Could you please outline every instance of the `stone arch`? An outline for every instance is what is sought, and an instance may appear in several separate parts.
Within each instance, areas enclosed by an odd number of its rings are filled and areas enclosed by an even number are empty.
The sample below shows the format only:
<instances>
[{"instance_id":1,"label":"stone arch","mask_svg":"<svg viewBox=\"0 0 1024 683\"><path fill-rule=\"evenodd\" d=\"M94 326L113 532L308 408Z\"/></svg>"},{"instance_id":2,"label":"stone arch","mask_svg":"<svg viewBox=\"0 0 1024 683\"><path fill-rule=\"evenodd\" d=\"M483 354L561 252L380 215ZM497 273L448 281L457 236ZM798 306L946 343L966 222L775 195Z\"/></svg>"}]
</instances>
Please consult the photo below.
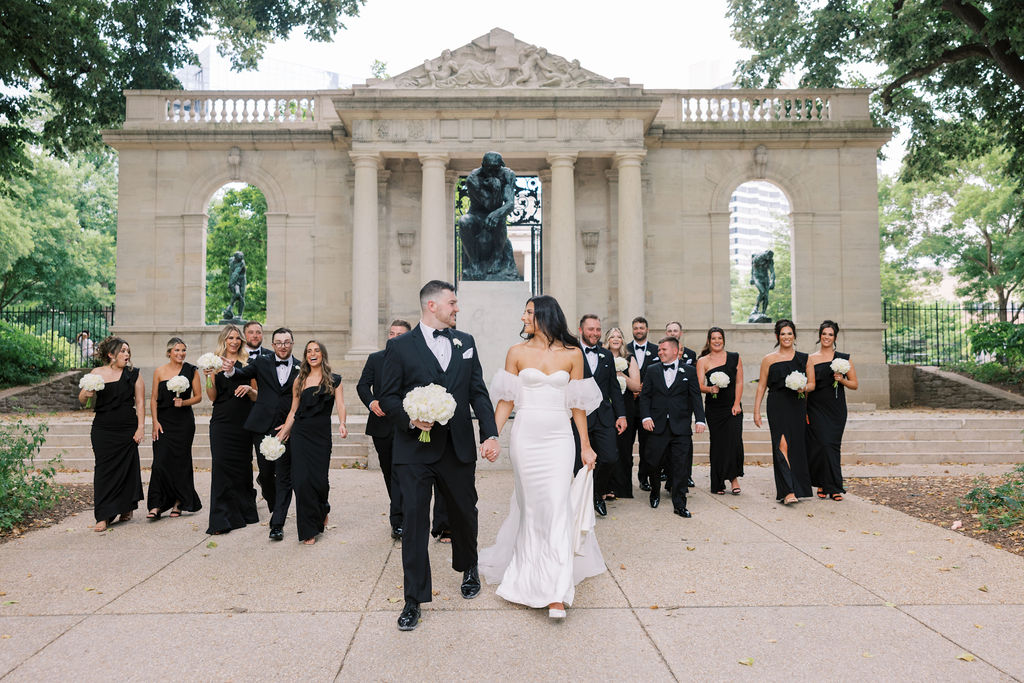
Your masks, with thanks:
<instances>
[{"instance_id":1,"label":"stone arch","mask_svg":"<svg viewBox=\"0 0 1024 683\"><path fill-rule=\"evenodd\" d=\"M709 212L728 214L730 197L737 187L745 182L756 181L765 181L774 184L785 194L790 205L790 213L802 213L811 211L810 196L797 170L789 168L787 164L770 161L763 173L757 175L751 165L737 166L731 169L718 180L711 197Z\"/></svg>"},{"instance_id":2,"label":"stone arch","mask_svg":"<svg viewBox=\"0 0 1024 683\"><path fill-rule=\"evenodd\" d=\"M247 163L243 160L237 171L233 172L227 165L216 165L209 168L195 179L185 199L185 214L205 214L211 197L220 187L233 182L245 182L260 188L267 200L267 213L288 214L286 195L274 176L255 164Z\"/></svg>"}]
</instances>

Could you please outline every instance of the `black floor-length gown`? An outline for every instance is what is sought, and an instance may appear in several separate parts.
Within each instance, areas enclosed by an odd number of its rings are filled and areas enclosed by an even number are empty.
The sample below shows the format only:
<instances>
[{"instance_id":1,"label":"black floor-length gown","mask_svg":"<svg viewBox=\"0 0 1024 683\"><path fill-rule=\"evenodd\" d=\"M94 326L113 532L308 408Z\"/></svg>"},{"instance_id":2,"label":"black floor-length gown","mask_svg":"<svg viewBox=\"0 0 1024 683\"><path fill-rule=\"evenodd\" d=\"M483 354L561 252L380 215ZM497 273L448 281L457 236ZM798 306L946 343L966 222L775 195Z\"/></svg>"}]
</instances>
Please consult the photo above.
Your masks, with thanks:
<instances>
[{"instance_id":1,"label":"black floor-length gown","mask_svg":"<svg viewBox=\"0 0 1024 683\"><path fill-rule=\"evenodd\" d=\"M841 468L841 445L847 419L847 408L843 384L838 384L835 388L831 360L814 365L816 388L807 397L807 409L808 415L807 440L808 462L812 486L823 489L826 495L845 493ZM849 354L836 352L834 357L849 360Z\"/></svg>"},{"instance_id":2,"label":"black floor-length gown","mask_svg":"<svg viewBox=\"0 0 1024 683\"><path fill-rule=\"evenodd\" d=\"M807 460L805 437L807 422L806 398L799 398L798 392L787 388L785 382L787 376L794 371L806 373L807 353L797 352L792 360L775 362L769 367L768 378L767 416L771 434L777 500L781 500L791 493L799 498L812 496ZM780 444L784 436L786 441L788 456L784 457L780 449Z\"/></svg>"},{"instance_id":3,"label":"black floor-length gown","mask_svg":"<svg viewBox=\"0 0 1024 683\"><path fill-rule=\"evenodd\" d=\"M198 368L185 362L178 374L189 380L189 388L177 396L167 389L167 380L159 382L158 389L156 418L163 430L153 445L153 462L146 507L150 510L156 509L162 512L174 507L176 502L181 511L195 512L203 507L194 485L192 448L195 432L195 419L191 406L174 407L174 398L189 399L192 395L192 380Z\"/></svg>"},{"instance_id":4,"label":"black floor-length gown","mask_svg":"<svg viewBox=\"0 0 1024 683\"><path fill-rule=\"evenodd\" d=\"M324 393L318 384L302 391L289 438L292 451L292 482L296 500L296 523L299 540L304 541L310 539L323 532L325 518L330 511L329 496L329 470L332 447L332 435L331 414L335 405L334 392ZM341 375L331 374L335 388L341 384Z\"/></svg>"},{"instance_id":5,"label":"black floor-length gown","mask_svg":"<svg viewBox=\"0 0 1024 683\"><path fill-rule=\"evenodd\" d=\"M95 414L91 429L91 442L95 457L94 478L94 507L96 521L110 521L117 515L137 509L139 501L143 500L143 494L138 445L133 438L138 428L138 418L135 407L135 386L139 373L138 369L125 367L118 381L106 383L104 389L95 393Z\"/></svg>"},{"instance_id":6,"label":"black floor-length gown","mask_svg":"<svg viewBox=\"0 0 1024 683\"><path fill-rule=\"evenodd\" d=\"M705 385L711 386L710 376L716 372L724 372L730 379L729 386L719 390L716 399L714 394L705 394L705 413L708 427L710 443L710 475L712 492L724 491L726 487L725 483L743 475L744 450L742 437L743 423L742 412L734 416L731 411L735 398L739 354L727 351L725 364L708 370L705 376Z\"/></svg>"},{"instance_id":7,"label":"black floor-length gown","mask_svg":"<svg viewBox=\"0 0 1024 683\"><path fill-rule=\"evenodd\" d=\"M213 379L217 393L209 426L212 461L209 526L206 533L225 533L259 521L256 502L256 491L252 482L252 448L251 433L243 428L253 403L248 396L237 397L233 394L239 385L247 383L236 375L229 378L218 372ZM242 364L236 361L235 368L240 369Z\"/></svg>"}]
</instances>

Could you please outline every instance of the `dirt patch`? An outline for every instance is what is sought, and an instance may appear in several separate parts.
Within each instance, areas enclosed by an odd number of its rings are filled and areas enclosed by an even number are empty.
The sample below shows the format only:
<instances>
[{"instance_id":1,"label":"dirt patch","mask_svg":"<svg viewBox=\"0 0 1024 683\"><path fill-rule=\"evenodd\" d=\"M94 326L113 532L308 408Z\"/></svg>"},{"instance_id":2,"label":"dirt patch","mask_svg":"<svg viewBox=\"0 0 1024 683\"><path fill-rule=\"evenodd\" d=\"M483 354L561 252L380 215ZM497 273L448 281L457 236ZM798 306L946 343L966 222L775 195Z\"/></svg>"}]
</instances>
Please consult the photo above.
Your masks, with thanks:
<instances>
[{"instance_id":1,"label":"dirt patch","mask_svg":"<svg viewBox=\"0 0 1024 683\"><path fill-rule=\"evenodd\" d=\"M990 530L983 529L974 514L959 507L959 500L978 485L979 477L964 475L960 476L853 478L843 480L849 493L862 497L874 503L887 506L948 530L958 519L963 527L954 531L970 538L980 540L993 546L1020 555L1024 555L1024 527ZM998 485L1005 481L1002 476L979 478L993 485Z\"/></svg>"},{"instance_id":2,"label":"dirt patch","mask_svg":"<svg viewBox=\"0 0 1024 683\"><path fill-rule=\"evenodd\" d=\"M93 506L93 484L65 484L56 486L61 492L61 497L56 506L48 510L33 512L23 518L13 529L6 531L0 531L0 544L20 537L25 533L32 530L51 526L74 514L89 511L88 520L91 525L93 521L91 510Z\"/></svg>"}]
</instances>

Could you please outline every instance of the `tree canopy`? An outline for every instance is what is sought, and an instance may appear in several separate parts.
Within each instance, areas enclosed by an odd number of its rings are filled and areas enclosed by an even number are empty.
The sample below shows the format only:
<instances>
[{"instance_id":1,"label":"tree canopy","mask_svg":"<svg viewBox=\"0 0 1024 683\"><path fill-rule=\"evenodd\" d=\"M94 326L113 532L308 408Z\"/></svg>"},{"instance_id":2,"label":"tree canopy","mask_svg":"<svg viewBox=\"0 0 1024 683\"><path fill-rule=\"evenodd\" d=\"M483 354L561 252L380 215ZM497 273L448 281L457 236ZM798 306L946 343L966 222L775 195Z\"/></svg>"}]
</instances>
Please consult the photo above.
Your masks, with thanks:
<instances>
[{"instance_id":1,"label":"tree canopy","mask_svg":"<svg viewBox=\"0 0 1024 683\"><path fill-rule=\"evenodd\" d=\"M796 0L728 0L734 38L755 54L737 66L737 81L745 87L777 87L786 73L797 72L802 87L869 86L875 88L874 112L882 124L909 126L910 134L904 177L933 177L943 172L950 158L976 158L985 154L994 140L1009 150L1008 171L1024 184L1024 126L1021 121L1024 102L1024 12L1020 0Z\"/></svg>"},{"instance_id":2,"label":"tree canopy","mask_svg":"<svg viewBox=\"0 0 1024 683\"><path fill-rule=\"evenodd\" d=\"M327 41L343 26L342 17L356 15L364 0L139 0L3 0L0 9L0 115L0 179L32 172L26 144L40 145L61 158L75 151L100 147L100 130L119 127L124 119L123 89L168 89L181 87L172 71L196 60L187 43L211 32L219 38L219 50L237 70L255 67L269 41L285 38L300 25L311 40ZM41 117L43 125L33 125Z\"/></svg>"}]
</instances>

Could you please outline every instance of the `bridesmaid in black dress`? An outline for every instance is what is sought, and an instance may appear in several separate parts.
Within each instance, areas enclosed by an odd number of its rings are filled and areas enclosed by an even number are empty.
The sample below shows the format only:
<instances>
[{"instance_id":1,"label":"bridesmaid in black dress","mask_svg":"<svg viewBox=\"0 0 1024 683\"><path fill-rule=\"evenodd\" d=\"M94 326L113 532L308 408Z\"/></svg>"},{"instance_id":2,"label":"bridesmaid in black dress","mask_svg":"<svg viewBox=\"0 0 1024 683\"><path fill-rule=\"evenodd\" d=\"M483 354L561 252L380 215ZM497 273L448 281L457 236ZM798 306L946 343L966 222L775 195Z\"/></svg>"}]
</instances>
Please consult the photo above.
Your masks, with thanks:
<instances>
[{"instance_id":1,"label":"bridesmaid in black dress","mask_svg":"<svg viewBox=\"0 0 1024 683\"><path fill-rule=\"evenodd\" d=\"M812 486L818 487L817 496L822 499L828 497L836 501L842 500L845 492L841 468L841 444L847 418L845 391L858 389L857 377L852 362L846 375L832 371L831 364L836 357L850 361L850 355L835 350L840 325L827 319L819 327L819 350L810 356L810 362L814 368L815 388L807 397L808 424L807 431L808 460Z\"/></svg>"},{"instance_id":2,"label":"bridesmaid in black dress","mask_svg":"<svg viewBox=\"0 0 1024 683\"><path fill-rule=\"evenodd\" d=\"M207 377L213 377L212 382L207 382L206 393L214 405L209 428L212 459L209 526L205 533L215 535L223 534L259 521L256 503L256 491L252 483L252 457L251 434L243 427L257 394L255 379L245 383L236 375L227 379L221 370L206 371ZM242 334L237 326L229 324L223 328L218 337L216 355L233 362L238 370L248 363L248 353L242 342Z\"/></svg>"},{"instance_id":3,"label":"bridesmaid in black dress","mask_svg":"<svg viewBox=\"0 0 1024 683\"><path fill-rule=\"evenodd\" d=\"M95 413L91 430L91 442L95 457L94 480L94 494L95 532L105 531L118 515L121 522L129 521L143 496L138 445L144 436L145 396L144 382L137 368L130 367L130 347L122 338L110 337L100 343L95 354L108 363L92 370L92 374L98 375L104 382L104 388L98 392L82 390L79 394L79 401L84 405L90 398L94 398Z\"/></svg>"},{"instance_id":4,"label":"bridesmaid in black dress","mask_svg":"<svg viewBox=\"0 0 1024 683\"><path fill-rule=\"evenodd\" d=\"M724 496L726 480L730 481L732 495L741 494L738 478L743 476L744 451L742 438L743 418L741 403L743 386L743 367L738 353L725 351L725 331L718 327L711 327L708 332L706 343L697 362L696 370L701 390L705 395L705 412L710 438L710 466L711 492ZM728 386L723 389L711 383L711 376L718 371L726 374L730 380Z\"/></svg>"},{"instance_id":5,"label":"bridesmaid in black dress","mask_svg":"<svg viewBox=\"0 0 1024 683\"><path fill-rule=\"evenodd\" d=\"M317 535L324 531L330 509L328 498L329 490L329 469L332 446L331 413L336 405L339 418L339 432L342 438L347 438L346 415L340 375L331 372L326 348L316 340L307 342L299 374L295 380L292 405L284 425L279 429L278 438L283 441L291 439L292 465L292 480L296 501L296 523L299 539L306 545L315 544Z\"/></svg>"},{"instance_id":6,"label":"bridesmaid in black dress","mask_svg":"<svg viewBox=\"0 0 1024 683\"><path fill-rule=\"evenodd\" d=\"M766 390L768 391L767 412L771 435L777 499L787 505L812 495L805 443L807 413L805 395L814 388L814 373L807 354L795 350L796 335L794 322L782 318L775 325L778 351L767 354L762 361L754 408L754 422L759 429L762 424L760 410L761 402ZM787 377L794 372L802 373L807 381L800 391L788 388L786 384Z\"/></svg>"},{"instance_id":7,"label":"bridesmaid in black dress","mask_svg":"<svg viewBox=\"0 0 1024 683\"><path fill-rule=\"evenodd\" d=\"M195 422L192 406L202 399L199 373L195 366L185 362L187 347L182 339L174 337L167 342L168 363L155 369L151 399L153 461L147 501L147 519L154 521L160 518L163 512L170 509L170 517L179 517L182 511L195 512L203 507L195 488L191 450L195 432ZM168 380L180 375L188 381L188 388L177 396L168 389Z\"/></svg>"}]
</instances>

